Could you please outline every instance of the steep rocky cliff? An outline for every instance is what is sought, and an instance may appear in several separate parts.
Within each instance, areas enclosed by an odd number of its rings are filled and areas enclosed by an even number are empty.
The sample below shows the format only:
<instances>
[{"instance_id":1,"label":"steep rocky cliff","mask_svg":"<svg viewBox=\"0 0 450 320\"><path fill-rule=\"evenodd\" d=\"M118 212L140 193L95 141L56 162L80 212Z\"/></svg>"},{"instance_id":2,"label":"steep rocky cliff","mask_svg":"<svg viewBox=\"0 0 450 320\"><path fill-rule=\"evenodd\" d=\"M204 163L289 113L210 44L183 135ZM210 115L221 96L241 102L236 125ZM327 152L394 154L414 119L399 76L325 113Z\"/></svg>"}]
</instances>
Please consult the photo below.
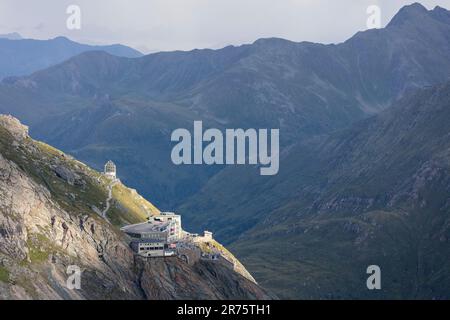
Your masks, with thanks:
<instances>
[{"instance_id":1,"label":"steep rocky cliff","mask_svg":"<svg viewBox=\"0 0 450 320\"><path fill-rule=\"evenodd\" d=\"M110 180L67 155L45 144L32 140L28 135L28 129L15 118L8 116L0 116L0 299L245 299L260 299L269 297L258 285L219 261L195 260L188 263L177 257L147 260L134 256L118 226L145 220L147 213L158 214L158 209L130 189L118 182L113 188ZM67 282L69 265L81 268L81 289L68 289Z\"/></svg>"}]
</instances>

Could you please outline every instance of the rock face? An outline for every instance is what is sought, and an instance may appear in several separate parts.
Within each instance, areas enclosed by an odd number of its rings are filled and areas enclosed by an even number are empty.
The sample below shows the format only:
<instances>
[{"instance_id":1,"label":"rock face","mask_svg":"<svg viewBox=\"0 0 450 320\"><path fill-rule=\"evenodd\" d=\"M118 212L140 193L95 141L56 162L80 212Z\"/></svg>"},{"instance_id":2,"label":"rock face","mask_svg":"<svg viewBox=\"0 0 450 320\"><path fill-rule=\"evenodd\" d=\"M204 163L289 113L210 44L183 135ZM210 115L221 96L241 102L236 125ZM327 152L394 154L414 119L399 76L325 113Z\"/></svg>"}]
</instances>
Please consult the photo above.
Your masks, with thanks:
<instances>
[{"instance_id":1,"label":"rock face","mask_svg":"<svg viewBox=\"0 0 450 320\"><path fill-rule=\"evenodd\" d=\"M28 133L29 131L28 127L22 124L21 124L19 120L10 115L5 115L0 117L0 126L4 127L11 135L15 141L21 141L28 137Z\"/></svg>"},{"instance_id":2,"label":"rock face","mask_svg":"<svg viewBox=\"0 0 450 320\"><path fill-rule=\"evenodd\" d=\"M200 260L191 266L187 263L180 263L179 258L155 259L142 263L142 261L138 264L142 270L139 283L146 296L152 299L159 299L163 300L170 299L238 299L267 299L268 295L261 291L255 283L243 278L240 274L233 272L223 264L216 262Z\"/></svg>"},{"instance_id":3,"label":"rock face","mask_svg":"<svg viewBox=\"0 0 450 320\"><path fill-rule=\"evenodd\" d=\"M60 165L55 168L55 172L57 176L61 178L71 185L77 184L81 184L84 182L83 181L79 176L68 169L65 167Z\"/></svg>"},{"instance_id":4,"label":"rock face","mask_svg":"<svg viewBox=\"0 0 450 320\"><path fill-rule=\"evenodd\" d=\"M102 207L107 191L105 178L75 160L48 146L28 138L27 128L14 118L0 115L0 299L213 299L252 299L269 297L261 288L234 271L211 261L199 261L191 265L177 258L146 261L135 258L119 230L96 213L91 207ZM137 209L128 209L126 201L116 199L110 214L126 216L119 221L143 219ZM72 290L67 286L68 272L74 266L81 269L81 288ZM154 208L147 201L146 208Z\"/></svg>"}]
</instances>

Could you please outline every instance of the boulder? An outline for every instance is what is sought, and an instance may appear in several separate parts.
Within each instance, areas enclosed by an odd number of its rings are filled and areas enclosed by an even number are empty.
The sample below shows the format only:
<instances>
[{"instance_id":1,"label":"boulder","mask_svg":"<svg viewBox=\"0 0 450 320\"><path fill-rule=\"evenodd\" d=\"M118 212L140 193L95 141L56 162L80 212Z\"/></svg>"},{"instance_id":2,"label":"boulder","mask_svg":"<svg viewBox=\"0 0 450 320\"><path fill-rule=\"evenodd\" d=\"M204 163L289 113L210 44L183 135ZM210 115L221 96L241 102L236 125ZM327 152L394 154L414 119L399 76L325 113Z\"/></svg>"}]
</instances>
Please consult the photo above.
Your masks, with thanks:
<instances>
[{"instance_id":1,"label":"boulder","mask_svg":"<svg viewBox=\"0 0 450 320\"><path fill-rule=\"evenodd\" d=\"M81 179L79 175L67 168L61 165L57 165L54 169L55 174L60 178L66 181L68 184L73 185L83 185L84 181Z\"/></svg>"}]
</instances>

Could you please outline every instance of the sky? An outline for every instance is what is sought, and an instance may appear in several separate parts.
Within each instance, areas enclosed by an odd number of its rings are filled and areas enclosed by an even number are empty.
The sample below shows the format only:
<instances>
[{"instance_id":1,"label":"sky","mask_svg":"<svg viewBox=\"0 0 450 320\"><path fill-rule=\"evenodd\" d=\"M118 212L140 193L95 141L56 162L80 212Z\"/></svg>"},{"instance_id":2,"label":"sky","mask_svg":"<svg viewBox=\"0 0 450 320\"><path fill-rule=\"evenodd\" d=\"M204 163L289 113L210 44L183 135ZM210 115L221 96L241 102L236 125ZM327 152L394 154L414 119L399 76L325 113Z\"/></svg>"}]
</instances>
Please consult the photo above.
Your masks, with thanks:
<instances>
[{"instance_id":1,"label":"sky","mask_svg":"<svg viewBox=\"0 0 450 320\"><path fill-rule=\"evenodd\" d=\"M416 1L398 0L68 0L41 0L37 1L21 0L0 0L0 33L19 32L24 38L44 39L65 36L75 41L92 44L108 44L119 43L133 47L145 53L160 51L189 50L196 48L219 48L229 45L237 45L251 43L260 38L278 37L296 41L308 41L324 43L338 43L346 40L358 31L367 30L367 8L372 5L378 5L381 10L381 22L384 27L400 8ZM69 17L65 10L71 5L77 5L81 11L81 29L72 30L67 28L66 22ZM439 6L450 9L450 0L424 0L419 2L429 9Z\"/></svg>"}]
</instances>

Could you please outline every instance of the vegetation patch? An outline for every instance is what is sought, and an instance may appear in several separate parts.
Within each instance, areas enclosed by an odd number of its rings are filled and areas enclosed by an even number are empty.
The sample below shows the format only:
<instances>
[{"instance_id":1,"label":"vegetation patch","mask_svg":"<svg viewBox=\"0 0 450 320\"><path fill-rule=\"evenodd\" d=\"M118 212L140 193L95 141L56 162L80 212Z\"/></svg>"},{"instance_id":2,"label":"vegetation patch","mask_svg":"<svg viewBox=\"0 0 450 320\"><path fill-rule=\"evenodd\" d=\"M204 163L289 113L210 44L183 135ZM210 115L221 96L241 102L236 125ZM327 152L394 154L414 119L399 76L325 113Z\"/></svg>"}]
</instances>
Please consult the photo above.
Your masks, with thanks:
<instances>
[{"instance_id":1,"label":"vegetation patch","mask_svg":"<svg viewBox=\"0 0 450 320\"><path fill-rule=\"evenodd\" d=\"M45 235L41 234L31 234L27 240L27 244L29 251L29 258L32 264L36 264L41 263L48 261L50 254L54 252L59 250Z\"/></svg>"},{"instance_id":2,"label":"vegetation patch","mask_svg":"<svg viewBox=\"0 0 450 320\"><path fill-rule=\"evenodd\" d=\"M159 210L149 202L130 189L119 183L113 187L112 192L113 198L116 203L114 207L112 207L110 212L108 212L108 216L113 224L118 225L137 223L145 221L149 215L159 214Z\"/></svg>"},{"instance_id":3,"label":"vegetation patch","mask_svg":"<svg viewBox=\"0 0 450 320\"><path fill-rule=\"evenodd\" d=\"M9 277L10 273L9 272L5 267L1 266L0 267L0 282L7 282L9 281Z\"/></svg>"}]
</instances>

